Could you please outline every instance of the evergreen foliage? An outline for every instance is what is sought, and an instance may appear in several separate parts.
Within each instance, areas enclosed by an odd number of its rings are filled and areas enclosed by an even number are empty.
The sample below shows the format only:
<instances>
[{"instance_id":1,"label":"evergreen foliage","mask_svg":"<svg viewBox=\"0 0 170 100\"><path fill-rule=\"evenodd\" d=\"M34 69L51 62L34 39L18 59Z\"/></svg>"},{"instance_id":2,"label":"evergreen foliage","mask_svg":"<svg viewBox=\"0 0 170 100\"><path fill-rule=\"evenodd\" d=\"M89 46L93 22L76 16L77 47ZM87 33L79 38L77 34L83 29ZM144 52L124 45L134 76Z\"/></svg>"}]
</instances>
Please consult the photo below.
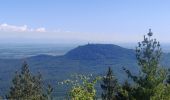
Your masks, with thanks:
<instances>
[{"instance_id":1,"label":"evergreen foliage","mask_svg":"<svg viewBox=\"0 0 170 100\"><path fill-rule=\"evenodd\" d=\"M118 85L117 80L113 75L112 69L109 67L108 70L107 75L103 77L103 84L102 82L101 87L103 91L102 95L101 95L103 100L115 100L116 98L116 97L118 90Z\"/></svg>"},{"instance_id":2,"label":"evergreen foliage","mask_svg":"<svg viewBox=\"0 0 170 100\"><path fill-rule=\"evenodd\" d=\"M14 100L46 100L46 95L44 94L42 80L41 74L40 74L37 76L32 75L30 72L28 64L25 61L22 66L21 71L20 73L16 72L16 74L13 80L12 81L13 84L8 95L7 96L6 95L7 99Z\"/></svg>"},{"instance_id":3,"label":"evergreen foliage","mask_svg":"<svg viewBox=\"0 0 170 100\"><path fill-rule=\"evenodd\" d=\"M133 91L133 87L129 84L127 80L123 83L125 84L122 84L121 88L119 89L118 94L116 98L116 100L134 100L133 94L132 96L134 89Z\"/></svg>"},{"instance_id":4,"label":"evergreen foliage","mask_svg":"<svg viewBox=\"0 0 170 100\"><path fill-rule=\"evenodd\" d=\"M166 83L169 84L170 84L170 74L167 75ZM168 69L168 73L170 73L170 69Z\"/></svg>"},{"instance_id":5,"label":"evergreen foliage","mask_svg":"<svg viewBox=\"0 0 170 100\"><path fill-rule=\"evenodd\" d=\"M164 81L166 77L167 74L165 69L163 69L160 65L160 59L162 52L160 47L160 43L155 40L157 39L153 39L151 38L153 34L149 29L148 37L144 36L144 40L141 42L139 42L137 47L136 48L136 57L139 65L141 69L140 75L138 76L136 76L132 75L130 71L126 69L125 70L129 77L132 78L135 83L136 83L133 90L131 94L135 100L165 100L167 99L163 99L164 93L166 93L164 90L167 88L164 83ZM159 92L159 96L158 94Z\"/></svg>"},{"instance_id":6,"label":"evergreen foliage","mask_svg":"<svg viewBox=\"0 0 170 100\"><path fill-rule=\"evenodd\" d=\"M53 100L52 94L53 90L54 89L50 86L52 85L48 85L47 90L47 100Z\"/></svg>"}]
</instances>

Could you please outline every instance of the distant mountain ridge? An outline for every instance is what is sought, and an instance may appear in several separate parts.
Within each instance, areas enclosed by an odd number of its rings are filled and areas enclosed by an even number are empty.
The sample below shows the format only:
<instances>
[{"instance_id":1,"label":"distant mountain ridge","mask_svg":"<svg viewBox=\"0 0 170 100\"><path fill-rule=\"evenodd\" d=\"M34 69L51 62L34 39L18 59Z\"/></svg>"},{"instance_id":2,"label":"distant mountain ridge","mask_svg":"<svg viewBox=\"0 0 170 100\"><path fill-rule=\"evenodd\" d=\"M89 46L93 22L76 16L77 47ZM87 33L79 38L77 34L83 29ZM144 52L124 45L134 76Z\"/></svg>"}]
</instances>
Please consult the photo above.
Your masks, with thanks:
<instances>
[{"instance_id":1,"label":"distant mountain ridge","mask_svg":"<svg viewBox=\"0 0 170 100\"><path fill-rule=\"evenodd\" d=\"M65 56L71 59L84 60L82 59L86 60L90 60L103 59L115 59L119 57L125 57L125 58L127 57L134 58L134 50L130 49L128 49L112 44L86 44L88 45L79 46L76 48L72 50L71 49L68 53L67 52Z\"/></svg>"},{"instance_id":2,"label":"distant mountain ridge","mask_svg":"<svg viewBox=\"0 0 170 100\"><path fill-rule=\"evenodd\" d=\"M91 73L95 75L103 75L106 71L109 66L112 67L114 73L120 82L121 82L128 78L122 68L123 67L125 67L131 71L132 73L137 74L139 70L135 56L135 51L131 49L124 48L113 44L86 44L88 45L79 46L71 50L64 55L60 56L40 55L34 56L24 59L0 59L0 77L1 81L0 84L0 88L2 91L7 91L9 88L9 86L13 77L15 73L15 71L20 70L23 61L26 60L30 66L30 70L34 73L41 72L42 75L45 80L46 83L50 83L55 87L58 82L70 78L70 75L74 73L85 74L91 74ZM170 54L166 54L164 52L163 56L162 61L165 65L170 65ZM59 95L60 96L64 94L65 89L61 86L56 89L55 94ZM169 68L170 68L170 66L164 66ZM0 94L4 95L4 93L5 92L1 93Z\"/></svg>"}]
</instances>

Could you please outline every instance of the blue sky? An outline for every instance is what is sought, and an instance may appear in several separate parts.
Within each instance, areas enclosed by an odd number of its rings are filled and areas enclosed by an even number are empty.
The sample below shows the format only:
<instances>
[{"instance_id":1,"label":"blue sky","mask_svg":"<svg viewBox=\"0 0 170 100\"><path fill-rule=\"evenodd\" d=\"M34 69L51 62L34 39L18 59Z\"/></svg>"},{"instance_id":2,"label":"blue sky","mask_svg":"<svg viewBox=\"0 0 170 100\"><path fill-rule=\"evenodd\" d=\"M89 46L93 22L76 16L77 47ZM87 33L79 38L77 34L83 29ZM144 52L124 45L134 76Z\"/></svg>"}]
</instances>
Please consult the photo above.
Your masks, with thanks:
<instances>
[{"instance_id":1,"label":"blue sky","mask_svg":"<svg viewBox=\"0 0 170 100\"><path fill-rule=\"evenodd\" d=\"M115 43L120 42L124 43L129 42L136 42L141 40L143 35L147 33L149 28L152 28L155 37L162 42L170 42L170 39L167 37L170 37L170 1L168 0L0 0L0 39L4 42L46 42L59 43L84 42Z\"/></svg>"}]
</instances>

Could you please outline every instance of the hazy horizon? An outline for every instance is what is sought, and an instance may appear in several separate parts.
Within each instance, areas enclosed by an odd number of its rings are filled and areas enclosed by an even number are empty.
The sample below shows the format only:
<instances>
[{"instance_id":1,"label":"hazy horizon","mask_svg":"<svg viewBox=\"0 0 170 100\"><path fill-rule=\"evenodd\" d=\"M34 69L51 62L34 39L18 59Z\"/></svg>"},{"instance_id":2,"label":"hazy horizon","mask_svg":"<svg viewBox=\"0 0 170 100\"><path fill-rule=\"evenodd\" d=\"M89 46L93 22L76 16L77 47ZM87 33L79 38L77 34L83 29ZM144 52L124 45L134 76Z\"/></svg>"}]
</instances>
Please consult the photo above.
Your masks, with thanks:
<instances>
[{"instance_id":1,"label":"hazy horizon","mask_svg":"<svg viewBox=\"0 0 170 100\"><path fill-rule=\"evenodd\" d=\"M82 45L86 45L88 43L82 44L53 44L55 43L49 44L32 44L34 43L30 44L21 43L17 44L16 43L10 44L6 44L0 43L0 59L23 59L34 56L43 55L60 56L65 54L69 51L76 48L77 47L81 45L82 47ZM135 48L137 45L137 43L132 43L134 44L130 43L131 44L125 43L121 43L117 44L114 44L129 49L135 49ZM164 53L170 53L170 44L162 44L161 47ZM99 43L90 43L93 44L101 44Z\"/></svg>"}]
</instances>

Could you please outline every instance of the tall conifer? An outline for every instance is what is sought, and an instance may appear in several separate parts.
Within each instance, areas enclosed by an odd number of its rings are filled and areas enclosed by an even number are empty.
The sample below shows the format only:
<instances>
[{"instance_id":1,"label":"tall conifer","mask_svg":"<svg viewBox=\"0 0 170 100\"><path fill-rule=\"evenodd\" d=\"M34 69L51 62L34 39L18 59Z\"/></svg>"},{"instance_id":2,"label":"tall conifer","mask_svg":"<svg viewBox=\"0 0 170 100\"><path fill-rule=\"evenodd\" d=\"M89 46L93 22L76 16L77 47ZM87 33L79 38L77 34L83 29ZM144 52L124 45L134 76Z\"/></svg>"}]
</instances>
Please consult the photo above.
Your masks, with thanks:
<instances>
[{"instance_id":1,"label":"tall conifer","mask_svg":"<svg viewBox=\"0 0 170 100\"><path fill-rule=\"evenodd\" d=\"M164 86L163 81L164 81L166 77L166 73L165 69L163 69L160 65L160 59L162 52L160 47L160 43L155 39L152 39L152 35L153 35L150 28L148 35L147 33L147 36L144 36L144 40L141 42L139 42L137 47L136 48L136 56L138 64L139 65L141 69L140 74L141 75L137 76L132 75L130 71L126 69L125 70L129 77L133 79L133 80L136 84L135 88L134 88L132 93L133 97L137 100L150 100L155 96L156 96L162 99L162 95L164 88ZM159 95L155 92L159 90L159 92L160 90ZM153 100L155 100L154 98Z\"/></svg>"},{"instance_id":2,"label":"tall conifer","mask_svg":"<svg viewBox=\"0 0 170 100\"><path fill-rule=\"evenodd\" d=\"M47 96L44 94L42 80L41 74L40 74L37 76L32 75L30 72L28 64L25 61L22 66L21 71L20 73L16 72L16 74L12 81L12 86L11 86L9 94L5 97L7 97L7 99L14 100L46 100Z\"/></svg>"},{"instance_id":3,"label":"tall conifer","mask_svg":"<svg viewBox=\"0 0 170 100\"><path fill-rule=\"evenodd\" d=\"M108 70L107 75L103 77L103 84L102 82L101 87L103 91L103 92L101 96L102 96L102 100L115 100L116 98L118 87L117 80L114 76L111 68L109 66Z\"/></svg>"}]
</instances>

